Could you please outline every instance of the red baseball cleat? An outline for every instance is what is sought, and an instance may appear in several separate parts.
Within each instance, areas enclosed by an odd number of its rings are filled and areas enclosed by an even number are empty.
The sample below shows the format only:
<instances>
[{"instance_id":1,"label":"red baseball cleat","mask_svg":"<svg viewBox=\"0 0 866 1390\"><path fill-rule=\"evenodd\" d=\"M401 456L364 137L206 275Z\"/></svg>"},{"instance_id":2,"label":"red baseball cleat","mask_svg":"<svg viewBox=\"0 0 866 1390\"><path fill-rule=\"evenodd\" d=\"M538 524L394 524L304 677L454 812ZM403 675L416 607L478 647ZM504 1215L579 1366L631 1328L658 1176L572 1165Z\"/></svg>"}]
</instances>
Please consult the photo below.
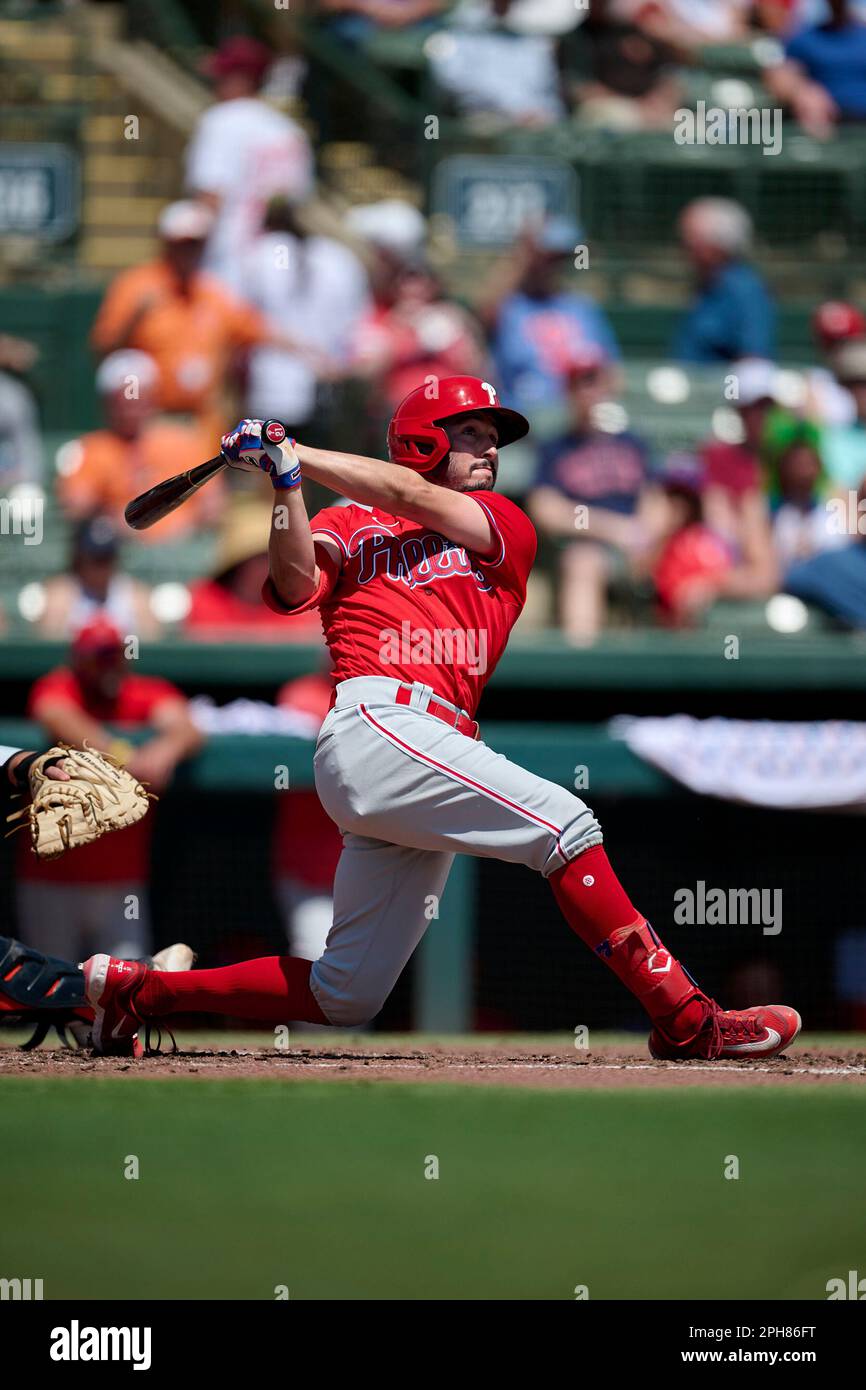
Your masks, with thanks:
<instances>
[{"instance_id":1,"label":"red baseball cleat","mask_svg":"<svg viewBox=\"0 0 866 1390\"><path fill-rule=\"evenodd\" d=\"M122 1043L132 1043L132 1056L140 1057L143 1050L137 1040L138 1029L142 1021L134 1009L134 996L148 971L145 963L125 961L103 954L96 954L83 963L86 995L94 1011L92 1034L92 1045L95 1052L108 1055L117 1055Z\"/></svg>"},{"instance_id":2,"label":"red baseball cleat","mask_svg":"<svg viewBox=\"0 0 866 1390\"><path fill-rule=\"evenodd\" d=\"M737 1011L723 1011L713 1000L707 999L705 1017L697 1033L685 1041L676 1041L669 1038L656 1023L649 1037L649 1052L658 1060L702 1059L707 1060L765 1058L779 1055L796 1038L802 1026L800 1015L792 1007L781 1005L759 1006Z\"/></svg>"}]
</instances>

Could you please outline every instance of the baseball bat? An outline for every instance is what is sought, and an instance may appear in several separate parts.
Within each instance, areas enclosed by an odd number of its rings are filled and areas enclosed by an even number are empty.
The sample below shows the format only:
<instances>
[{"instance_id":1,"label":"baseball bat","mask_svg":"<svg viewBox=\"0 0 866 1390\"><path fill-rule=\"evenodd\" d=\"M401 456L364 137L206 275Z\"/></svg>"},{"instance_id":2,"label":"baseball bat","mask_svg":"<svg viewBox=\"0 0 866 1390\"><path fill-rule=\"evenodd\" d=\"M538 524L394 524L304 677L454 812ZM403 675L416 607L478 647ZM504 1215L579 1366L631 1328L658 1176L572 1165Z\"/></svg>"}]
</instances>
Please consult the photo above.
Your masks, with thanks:
<instances>
[{"instance_id":1,"label":"baseball bat","mask_svg":"<svg viewBox=\"0 0 866 1390\"><path fill-rule=\"evenodd\" d=\"M132 529L141 530L147 529L176 509L213 477L229 464L229 460L222 453L184 472L164 480L136 497L126 505L124 514L126 522ZM276 446L286 439L286 429L279 421L270 420L263 422L262 435Z\"/></svg>"},{"instance_id":2,"label":"baseball bat","mask_svg":"<svg viewBox=\"0 0 866 1390\"><path fill-rule=\"evenodd\" d=\"M141 530L147 529L176 509L228 464L228 460L220 454L182 473L164 480L137 496L127 504L124 514L126 522L132 529Z\"/></svg>"}]
</instances>

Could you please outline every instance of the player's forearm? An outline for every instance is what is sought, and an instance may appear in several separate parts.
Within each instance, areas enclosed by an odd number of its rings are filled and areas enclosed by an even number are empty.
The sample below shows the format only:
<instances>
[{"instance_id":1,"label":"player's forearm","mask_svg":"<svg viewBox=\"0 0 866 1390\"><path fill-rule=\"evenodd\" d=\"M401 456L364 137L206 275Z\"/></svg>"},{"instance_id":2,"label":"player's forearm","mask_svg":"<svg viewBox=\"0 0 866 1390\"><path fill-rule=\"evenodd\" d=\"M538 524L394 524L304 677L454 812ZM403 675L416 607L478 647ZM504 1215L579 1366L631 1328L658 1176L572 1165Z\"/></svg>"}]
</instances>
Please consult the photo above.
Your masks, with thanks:
<instances>
[{"instance_id":1,"label":"player's forearm","mask_svg":"<svg viewBox=\"0 0 866 1390\"><path fill-rule=\"evenodd\" d=\"M360 504L380 507L398 516L407 516L406 508L417 504L423 491L429 486L420 475L387 462L354 455L296 445L296 452L301 463L303 475L326 486Z\"/></svg>"},{"instance_id":2,"label":"player's forearm","mask_svg":"<svg viewBox=\"0 0 866 1390\"><path fill-rule=\"evenodd\" d=\"M54 703L48 701L34 710L34 717L43 725L53 742L61 742L82 746L86 743L100 751L107 751L112 743L112 735L97 721L81 710L61 702Z\"/></svg>"},{"instance_id":3,"label":"player's forearm","mask_svg":"<svg viewBox=\"0 0 866 1390\"><path fill-rule=\"evenodd\" d=\"M577 511L574 503L561 494L550 488L542 487L530 494L528 510L539 529L551 537L562 538L575 535L578 527Z\"/></svg>"},{"instance_id":4,"label":"player's forearm","mask_svg":"<svg viewBox=\"0 0 866 1390\"><path fill-rule=\"evenodd\" d=\"M158 750L166 755L175 765L198 752L204 745L204 736L187 716L163 729L144 745Z\"/></svg>"},{"instance_id":5,"label":"player's forearm","mask_svg":"<svg viewBox=\"0 0 866 1390\"><path fill-rule=\"evenodd\" d=\"M313 592L316 586L316 564L313 540L302 494L300 488L275 493L268 552L270 577L277 595L288 608L305 601Z\"/></svg>"}]
</instances>

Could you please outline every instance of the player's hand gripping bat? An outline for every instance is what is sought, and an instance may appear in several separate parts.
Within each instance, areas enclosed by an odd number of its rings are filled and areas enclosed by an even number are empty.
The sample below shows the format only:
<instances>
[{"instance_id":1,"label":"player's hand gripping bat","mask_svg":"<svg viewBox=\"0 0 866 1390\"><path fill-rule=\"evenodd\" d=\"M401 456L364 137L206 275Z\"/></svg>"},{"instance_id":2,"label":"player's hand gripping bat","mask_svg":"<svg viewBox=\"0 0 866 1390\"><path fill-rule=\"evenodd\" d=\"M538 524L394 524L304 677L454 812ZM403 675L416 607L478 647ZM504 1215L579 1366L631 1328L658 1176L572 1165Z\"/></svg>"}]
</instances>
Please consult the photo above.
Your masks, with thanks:
<instances>
[{"instance_id":1,"label":"player's hand gripping bat","mask_svg":"<svg viewBox=\"0 0 866 1390\"><path fill-rule=\"evenodd\" d=\"M231 462L223 452L216 456L182 473L164 480L136 497L126 505L124 516L128 525L135 530L146 530L175 510ZM284 440L285 430L279 422L265 421L262 428L263 438L270 426L276 426ZM273 441L275 446L278 442L275 429Z\"/></svg>"}]
</instances>

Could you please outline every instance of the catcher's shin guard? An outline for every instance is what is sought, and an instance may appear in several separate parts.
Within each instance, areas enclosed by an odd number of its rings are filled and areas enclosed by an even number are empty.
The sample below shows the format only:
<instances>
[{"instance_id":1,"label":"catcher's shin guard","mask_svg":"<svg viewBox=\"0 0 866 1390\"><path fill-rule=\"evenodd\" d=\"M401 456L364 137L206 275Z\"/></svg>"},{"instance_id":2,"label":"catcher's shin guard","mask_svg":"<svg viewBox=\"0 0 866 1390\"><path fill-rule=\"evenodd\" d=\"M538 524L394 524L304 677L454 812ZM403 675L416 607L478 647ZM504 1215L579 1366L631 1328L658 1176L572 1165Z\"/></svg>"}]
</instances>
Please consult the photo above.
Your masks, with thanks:
<instances>
[{"instance_id":1,"label":"catcher's shin guard","mask_svg":"<svg viewBox=\"0 0 866 1390\"><path fill-rule=\"evenodd\" d=\"M23 1045L25 1050L39 1046L53 1026L64 1045L70 1045L66 1031L68 1027L79 1045L83 1045L93 1019L93 1011L86 998L83 971L69 961L46 956L14 939L0 936L0 1024L34 1024L34 1033Z\"/></svg>"}]
</instances>

